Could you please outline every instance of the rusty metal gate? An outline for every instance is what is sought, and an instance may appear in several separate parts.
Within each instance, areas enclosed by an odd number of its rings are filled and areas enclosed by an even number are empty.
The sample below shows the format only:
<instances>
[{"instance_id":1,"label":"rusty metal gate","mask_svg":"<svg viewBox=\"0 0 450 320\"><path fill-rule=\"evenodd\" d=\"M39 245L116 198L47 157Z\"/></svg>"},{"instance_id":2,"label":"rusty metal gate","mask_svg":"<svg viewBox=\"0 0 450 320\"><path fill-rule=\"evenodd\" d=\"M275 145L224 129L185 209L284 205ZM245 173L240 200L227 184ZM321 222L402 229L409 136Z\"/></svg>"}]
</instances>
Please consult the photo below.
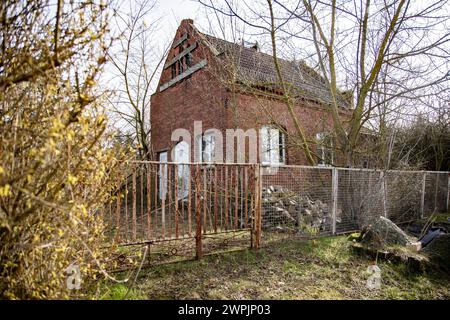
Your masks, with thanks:
<instances>
[{"instance_id":1,"label":"rusty metal gate","mask_svg":"<svg viewBox=\"0 0 450 320\"><path fill-rule=\"evenodd\" d=\"M257 249L260 245L261 231L261 183L258 164L191 164L134 161L127 164L122 181L118 181L118 188L107 207L105 220L109 223L108 234L123 246L140 245L148 245L156 256L200 257L217 250L229 250L236 247L249 246Z\"/></svg>"}]
</instances>

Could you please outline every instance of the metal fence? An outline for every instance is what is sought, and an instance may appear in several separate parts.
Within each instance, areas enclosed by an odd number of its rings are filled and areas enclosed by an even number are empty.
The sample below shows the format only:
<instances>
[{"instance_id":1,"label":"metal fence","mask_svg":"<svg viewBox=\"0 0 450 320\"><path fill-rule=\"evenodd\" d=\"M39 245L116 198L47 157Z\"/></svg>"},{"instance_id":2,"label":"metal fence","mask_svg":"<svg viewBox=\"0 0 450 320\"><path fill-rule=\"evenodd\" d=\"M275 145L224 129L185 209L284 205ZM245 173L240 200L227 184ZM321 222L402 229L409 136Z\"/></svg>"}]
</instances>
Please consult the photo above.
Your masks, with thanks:
<instances>
[{"instance_id":1,"label":"metal fence","mask_svg":"<svg viewBox=\"0 0 450 320\"><path fill-rule=\"evenodd\" d=\"M186 164L136 161L130 163L124 171L124 175L105 210L110 235L123 245L172 243L162 250L162 255L199 257L214 250L240 246L258 247L261 241L268 243L271 237L290 235L306 237L337 234L359 230L368 219L375 216L384 216L397 223L412 221L436 212L449 211L449 172L409 171L355 169L285 165L268 167L257 164Z\"/></svg>"},{"instance_id":2,"label":"metal fence","mask_svg":"<svg viewBox=\"0 0 450 320\"><path fill-rule=\"evenodd\" d=\"M174 256L186 256L195 255L197 258L217 247L228 247L245 243L252 247L258 247L260 233L257 232L257 220L260 196L259 167L253 164L240 165L232 164L209 165L148 162L136 162L130 162L125 169L124 178L118 183L118 187L112 196L106 210L106 220L109 226L108 231L109 235L122 245L140 244L140 245L170 242L175 243L164 250L166 254Z\"/></svg>"},{"instance_id":3,"label":"metal fence","mask_svg":"<svg viewBox=\"0 0 450 320\"><path fill-rule=\"evenodd\" d=\"M402 223L415 220L430 215L433 211L440 212L448 212L449 202L449 172L409 171L390 170L386 171L365 169L295 166L284 165L277 167L263 167L262 184L262 224L263 230L281 233L288 233L306 236L325 234L335 234L359 230L368 219L375 216L384 216L397 223Z\"/></svg>"}]
</instances>

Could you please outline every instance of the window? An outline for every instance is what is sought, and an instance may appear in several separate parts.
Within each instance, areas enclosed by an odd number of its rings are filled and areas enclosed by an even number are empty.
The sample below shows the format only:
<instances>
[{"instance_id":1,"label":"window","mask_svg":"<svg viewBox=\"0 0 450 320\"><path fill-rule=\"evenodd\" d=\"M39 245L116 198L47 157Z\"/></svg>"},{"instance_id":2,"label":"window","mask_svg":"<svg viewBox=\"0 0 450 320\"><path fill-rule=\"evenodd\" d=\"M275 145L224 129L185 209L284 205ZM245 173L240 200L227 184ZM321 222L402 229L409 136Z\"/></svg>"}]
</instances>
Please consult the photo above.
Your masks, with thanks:
<instances>
[{"instance_id":1,"label":"window","mask_svg":"<svg viewBox=\"0 0 450 320\"><path fill-rule=\"evenodd\" d=\"M171 67L171 75L172 79L176 77L177 73L176 75L176 64L173 64Z\"/></svg>"},{"instance_id":2,"label":"window","mask_svg":"<svg viewBox=\"0 0 450 320\"><path fill-rule=\"evenodd\" d=\"M185 56L186 66L188 68L192 66L192 57L191 53L189 53Z\"/></svg>"},{"instance_id":3,"label":"window","mask_svg":"<svg viewBox=\"0 0 450 320\"><path fill-rule=\"evenodd\" d=\"M285 134L278 129L270 126L263 126L260 130L261 157L261 162L264 163L276 164L285 163Z\"/></svg>"},{"instance_id":4,"label":"window","mask_svg":"<svg viewBox=\"0 0 450 320\"><path fill-rule=\"evenodd\" d=\"M334 164L334 145L333 138L331 134L325 132L321 132L316 134L317 149L318 165L321 166L329 166Z\"/></svg>"},{"instance_id":5,"label":"window","mask_svg":"<svg viewBox=\"0 0 450 320\"><path fill-rule=\"evenodd\" d=\"M178 186L178 200L183 199L188 196L189 184L190 183L189 178L189 167L188 163L190 162L190 148L189 144L185 141L180 141L174 148L174 162L178 163L177 168L178 180L177 178Z\"/></svg>"},{"instance_id":6,"label":"window","mask_svg":"<svg viewBox=\"0 0 450 320\"><path fill-rule=\"evenodd\" d=\"M159 153L159 161L161 162L159 172L159 199L164 200L166 196L167 190L167 179L168 181L167 174L168 174L167 169L167 164L163 164L167 162L167 155L168 155L166 151Z\"/></svg>"},{"instance_id":7,"label":"window","mask_svg":"<svg viewBox=\"0 0 450 320\"><path fill-rule=\"evenodd\" d=\"M184 72L183 57L181 59L177 61L178 69L178 73L179 75L183 73Z\"/></svg>"},{"instance_id":8,"label":"window","mask_svg":"<svg viewBox=\"0 0 450 320\"><path fill-rule=\"evenodd\" d=\"M199 162L211 163L214 162L215 158L215 135L211 133L207 133L200 136L199 136L197 140L198 146L198 150L201 150Z\"/></svg>"}]
</instances>

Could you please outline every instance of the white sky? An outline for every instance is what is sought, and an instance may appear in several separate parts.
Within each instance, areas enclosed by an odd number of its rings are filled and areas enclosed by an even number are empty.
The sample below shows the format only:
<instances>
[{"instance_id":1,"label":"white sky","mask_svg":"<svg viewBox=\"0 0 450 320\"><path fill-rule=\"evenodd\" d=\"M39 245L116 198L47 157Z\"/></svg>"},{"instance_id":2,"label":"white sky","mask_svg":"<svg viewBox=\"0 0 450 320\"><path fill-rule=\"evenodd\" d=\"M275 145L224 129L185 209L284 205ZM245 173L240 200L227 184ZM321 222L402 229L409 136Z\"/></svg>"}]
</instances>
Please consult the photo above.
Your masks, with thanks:
<instances>
[{"instance_id":1,"label":"white sky","mask_svg":"<svg viewBox=\"0 0 450 320\"><path fill-rule=\"evenodd\" d=\"M202 10L201 5L197 1L189 0L162 0L164 1L159 1L157 10L156 11L156 15L161 15L163 18L162 24L166 26L165 28L165 32L173 34L178 26L182 19L190 18L196 20L198 16L199 11Z\"/></svg>"},{"instance_id":2,"label":"white sky","mask_svg":"<svg viewBox=\"0 0 450 320\"><path fill-rule=\"evenodd\" d=\"M162 56L164 48L170 44L181 21L188 18L193 19L197 26L196 18L200 16L200 11L205 9L196 1L188 0L157 0L156 5L147 16L142 20L153 30L156 22L157 30L151 32L152 37L149 41L149 45L153 48L151 50L152 56L148 56L147 62L152 70L156 65L156 60ZM103 87L114 90L119 88L124 85L121 80L117 76L117 71L111 63L107 63L104 73L100 82ZM113 6L125 17L130 11L130 5L135 6L137 2L134 0L120 0ZM119 118L114 117L114 127L125 129L128 126ZM122 28L117 25L118 21L111 18L111 27L114 35ZM129 107L126 103L120 106L120 110L126 113L130 113ZM120 44L116 39L111 52L117 52L120 48ZM150 94L154 93L155 86L159 79L159 73L153 82L154 84ZM146 0L138 0L140 2Z\"/></svg>"},{"instance_id":3,"label":"white sky","mask_svg":"<svg viewBox=\"0 0 450 320\"><path fill-rule=\"evenodd\" d=\"M150 23L152 20L153 22L156 17L161 19L158 24L160 26L159 31L160 36L156 39L154 39L158 47L163 47L167 42L172 40L182 19L193 19L195 24L198 24L197 20L201 17L200 11L204 10L198 2L194 0L158 0L156 6L151 15L148 19ZM124 6L128 7L128 1L124 1Z\"/></svg>"}]
</instances>

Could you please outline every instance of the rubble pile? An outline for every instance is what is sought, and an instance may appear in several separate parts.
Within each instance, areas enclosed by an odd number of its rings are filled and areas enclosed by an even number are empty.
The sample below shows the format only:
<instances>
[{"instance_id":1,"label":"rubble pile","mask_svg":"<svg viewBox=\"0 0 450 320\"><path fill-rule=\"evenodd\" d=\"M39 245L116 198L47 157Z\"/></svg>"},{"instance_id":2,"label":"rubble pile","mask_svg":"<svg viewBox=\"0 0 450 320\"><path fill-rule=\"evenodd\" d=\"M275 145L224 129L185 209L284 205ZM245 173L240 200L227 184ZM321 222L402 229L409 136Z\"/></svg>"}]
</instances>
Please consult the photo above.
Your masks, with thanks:
<instances>
[{"instance_id":1,"label":"rubble pile","mask_svg":"<svg viewBox=\"0 0 450 320\"><path fill-rule=\"evenodd\" d=\"M279 228L296 226L303 228L315 228L319 230L323 230L328 229L332 222L332 212L328 205L319 199L313 199L308 195L295 192L281 186L271 186L263 188L262 199L262 215L263 227L268 228ZM340 223L341 210L337 209L337 214L336 221Z\"/></svg>"}]
</instances>

